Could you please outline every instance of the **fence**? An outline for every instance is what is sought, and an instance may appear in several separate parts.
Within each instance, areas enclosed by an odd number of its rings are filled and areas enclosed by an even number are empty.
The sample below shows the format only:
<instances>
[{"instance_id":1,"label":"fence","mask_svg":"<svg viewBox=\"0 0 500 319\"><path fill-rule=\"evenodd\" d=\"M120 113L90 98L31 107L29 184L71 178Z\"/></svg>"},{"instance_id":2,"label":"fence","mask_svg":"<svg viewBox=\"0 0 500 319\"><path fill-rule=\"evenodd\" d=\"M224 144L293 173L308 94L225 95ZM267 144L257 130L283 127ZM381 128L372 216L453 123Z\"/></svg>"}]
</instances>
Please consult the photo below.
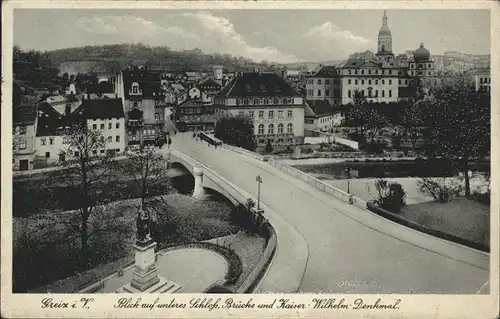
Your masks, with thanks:
<instances>
[{"instance_id":1,"label":"fence","mask_svg":"<svg viewBox=\"0 0 500 319\"><path fill-rule=\"evenodd\" d=\"M226 144L223 144L222 147L228 150L230 150L240 154L243 154L247 156L261 161L265 161L266 159L266 157L257 153L249 151L245 149Z\"/></svg>"},{"instance_id":2,"label":"fence","mask_svg":"<svg viewBox=\"0 0 500 319\"><path fill-rule=\"evenodd\" d=\"M331 195L343 201L361 208L364 209L366 208L366 202L350 194L330 185L303 172L299 170L277 161L273 159L268 161L270 165L282 171L303 181L319 190Z\"/></svg>"}]
</instances>

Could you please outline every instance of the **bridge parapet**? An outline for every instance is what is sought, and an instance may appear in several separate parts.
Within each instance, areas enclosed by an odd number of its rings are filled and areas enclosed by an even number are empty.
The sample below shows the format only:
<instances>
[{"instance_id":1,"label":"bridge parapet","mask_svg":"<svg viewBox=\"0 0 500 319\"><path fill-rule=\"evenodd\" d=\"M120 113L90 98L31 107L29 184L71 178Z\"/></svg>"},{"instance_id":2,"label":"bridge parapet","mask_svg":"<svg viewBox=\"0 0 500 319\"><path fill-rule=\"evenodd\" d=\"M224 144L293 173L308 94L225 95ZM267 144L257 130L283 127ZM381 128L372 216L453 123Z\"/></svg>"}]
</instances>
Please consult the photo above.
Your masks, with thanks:
<instances>
[{"instance_id":1,"label":"bridge parapet","mask_svg":"<svg viewBox=\"0 0 500 319\"><path fill-rule=\"evenodd\" d=\"M287 165L279 162L274 159L270 159L268 162L270 165L282 171L303 181L319 190L320 190L344 201L348 203L356 206L365 210L367 202L344 191L326 183L303 172L297 169Z\"/></svg>"}]
</instances>

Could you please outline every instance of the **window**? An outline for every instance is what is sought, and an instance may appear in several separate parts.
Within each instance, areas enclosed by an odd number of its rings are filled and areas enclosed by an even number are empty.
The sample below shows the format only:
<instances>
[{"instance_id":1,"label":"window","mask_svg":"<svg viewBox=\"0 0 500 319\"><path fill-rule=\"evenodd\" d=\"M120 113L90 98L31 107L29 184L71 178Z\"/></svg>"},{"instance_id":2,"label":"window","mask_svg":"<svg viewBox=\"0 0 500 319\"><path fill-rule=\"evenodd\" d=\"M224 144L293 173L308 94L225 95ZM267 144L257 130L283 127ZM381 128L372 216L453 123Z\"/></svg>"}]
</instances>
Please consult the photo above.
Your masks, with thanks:
<instances>
[{"instance_id":1,"label":"window","mask_svg":"<svg viewBox=\"0 0 500 319\"><path fill-rule=\"evenodd\" d=\"M282 123L281 123L279 124L278 125L278 134L283 134L283 129L284 127Z\"/></svg>"},{"instance_id":2,"label":"window","mask_svg":"<svg viewBox=\"0 0 500 319\"><path fill-rule=\"evenodd\" d=\"M134 93L138 93L139 86L137 85L139 84L134 83L132 86L132 92Z\"/></svg>"},{"instance_id":3,"label":"window","mask_svg":"<svg viewBox=\"0 0 500 319\"><path fill-rule=\"evenodd\" d=\"M244 114L244 112L243 111L239 111L238 114L238 116L242 117Z\"/></svg>"},{"instance_id":4,"label":"window","mask_svg":"<svg viewBox=\"0 0 500 319\"><path fill-rule=\"evenodd\" d=\"M79 152L77 151L75 151L74 154L75 157L78 157L79 156Z\"/></svg>"},{"instance_id":5,"label":"window","mask_svg":"<svg viewBox=\"0 0 500 319\"><path fill-rule=\"evenodd\" d=\"M262 118L260 119L264 118L264 111L259 111L259 118Z\"/></svg>"},{"instance_id":6,"label":"window","mask_svg":"<svg viewBox=\"0 0 500 319\"><path fill-rule=\"evenodd\" d=\"M348 97L351 98L351 90L348 90Z\"/></svg>"},{"instance_id":7,"label":"window","mask_svg":"<svg viewBox=\"0 0 500 319\"><path fill-rule=\"evenodd\" d=\"M243 103L244 101L244 105L249 105L249 100L248 99L244 99Z\"/></svg>"},{"instance_id":8,"label":"window","mask_svg":"<svg viewBox=\"0 0 500 319\"><path fill-rule=\"evenodd\" d=\"M355 80L355 85L359 84L358 83L358 80L356 78Z\"/></svg>"},{"instance_id":9,"label":"window","mask_svg":"<svg viewBox=\"0 0 500 319\"><path fill-rule=\"evenodd\" d=\"M104 148L103 150L102 148L100 151L101 154L104 154L105 152Z\"/></svg>"},{"instance_id":10,"label":"window","mask_svg":"<svg viewBox=\"0 0 500 319\"><path fill-rule=\"evenodd\" d=\"M321 90L318 90L317 92L317 96L320 97L321 95Z\"/></svg>"},{"instance_id":11,"label":"window","mask_svg":"<svg viewBox=\"0 0 500 319\"><path fill-rule=\"evenodd\" d=\"M351 79L348 79L348 84L351 84Z\"/></svg>"},{"instance_id":12,"label":"window","mask_svg":"<svg viewBox=\"0 0 500 319\"><path fill-rule=\"evenodd\" d=\"M26 149L26 141L24 140L19 140L18 144L18 148L21 149Z\"/></svg>"},{"instance_id":13,"label":"window","mask_svg":"<svg viewBox=\"0 0 500 319\"><path fill-rule=\"evenodd\" d=\"M268 113L268 118L274 118L274 111L270 110Z\"/></svg>"},{"instance_id":14,"label":"window","mask_svg":"<svg viewBox=\"0 0 500 319\"><path fill-rule=\"evenodd\" d=\"M108 123L108 129L112 129L112 123Z\"/></svg>"},{"instance_id":15,"label":"window","mask_svg":"<svg viewBox=\"0 0 500 319\"><path fill-rule=\"evenodd\" d=\"M97 155L97 150L94 150L92 151L93 155Z\"/></svg>"},{"instance_id":16,"label":"window","mask_svg":"<svg viewBox=\"0 0 500 319\"><path fill-rule=\"evenodd\" d=\"M264 98L264 103L265 105L269 105L270 104L270 100L266 98L265 100Z\"/></svg>"},{"instance_id":17,"label":"window","mask_svg":"<svg viewBox=\"0 0 500 319\"><path fill-rule=\"evenodd\" d=\"M355 74L358 74L358 70L355 70Z\"/></svg>"},{"instance_id":18,"label":"window","mask_svg":"<svg viewBox=\"0 0 500 319\"><path fill-rule=\"evenodd\" d=\"M385 80L383 79L381 81L383 86L384 84L385 86Z\"/></svg>"},{"instance_id":19,"label":"window","mask_svg":"<svg viewBox=\"0 0 500 319\"><path fill-rule=\"evenodd\" d=\"M389 81L389 85L392 85L392 80L391 79L387 80Z\"/></svg>"},{"instance_id":20,"label":"window","mask_svg":"<svg viewBox=\"0 0 500 319\"><path fill-rule=\"evenodd\" d=\"M41 138L41 145L46 145L46 138Z\"/></svg>"},{"instance_id":21,"label":"window","mask_svg":"<svg viewBox=\"0 0 500 319\"><path fill-rule=\"evenodd\" d=\"M254 118L254 111L249 111L249 116L250 118Z\"/></svg>"},{"instance_id":22,"label":"window","mask_svg":"<svg viewBox=\"0 0 500 319\"><path fill-rule=\"evenodd\" d=\"M25 126L20 126L20 133L21 135L25 135L27 132L27 127Z\"/></svg>"},{"instance_id":23,"label":"window","mask_svg":"<svg viewBox=\"0 0 500 319\"><path fill-rule=\"evenodd\" d=\"M322 83L321 79L318 79L317 82L318 85L321 85Z\"/></svg>"},{"instance_id":24,"label":"window","mask_svg":"<svg viewBox=\"0 0 500 319\"><path fill-rule=\"evenodd\" d=\"M370 68L368 71L368 74L372 74L372 70Z\"/></svg>"},{"instance_id":25,"label":"window","mask_svg":"<svg viewBox=\"0 0 500 319\"><path fill-rule=\"evenodd\" d=\"M138 107L138 102L136 101L133 102L133 107L136 108Z\"/></svg>"},{"instance_id":26,"label":"window","mask_svg":"<svg viewBox=\"0 0 500 319\"><path fill-rule=\"evenodd\" d=\"M329 89L325 90L325 96L329 96L330 95L330 91L328 90Z\"/></svg>"},{"instance_id":27,"label":"window","mask_svg":"<svg viewBox=\"0 0 500 319\"><path fill-rule=\"evenodd\" d=\"M104 130L104 124L100 124L100 129L103 130Z\"/></svg>"},{"instance_id":28,"label":"window","mask_svg":"<svg viewBox=\"0 0 500 319\"><path fill-rule=\"evenodd\" d=\"M293 133L293 125L294 124L291 123L287 124L287 133Z\"/></svg>"},{"instance_id":29,"label":"window","mask_svg":"<svg viewBox=\"0 0 500 319\"><path fill-rule=\"evenodd\" d=\"M348 73L348 74L352 74L351 70L349 68Z\"/></svg>"},{"instance_id":30,"label":"window","mask_svg":"<svg viewBox=\"0 0 500 319\"><path fill-rule=\"evenodd\" d=\"M45 155L46 158L50 158L50 152L46 152Z\"/></svg>"},{"instance_id":31,"label":"window","mask_svg":"<svg viewBox=\"0 0 500 319\"><path fill-rule=\"evenodd\" d=\"M117 141L115 142L120 142L120 137L121 136L117 135L115 140Z\"/></svg>"},{"instance_id":32,"label":"window","mask_svg":"<svg viewBox=\"0 0 500 319\"><path fill-rule=\"evenodd\" d=\"M362 85L364 85L364 79L362 79L361 82Z\"/></svg>"},{"instance_id":33,"label":"window","mask_svg":"<svg viewBox=\"0 0 500 319\"><path fill-rule=\"evenodd\" d=\"M389 90L388 93L389 93L389 97L392 97L392 90Z\"/></svg>"},{"instance_id":34,"label":"window","mask_svg":"<svg viewBox=\"0 0 500 319\"><path fill-rule=\"evenodd\" d=\"M382 97L385 97L385 92L386 91L382 90Z\"/></svg>"},{"instance_id":35,"label":"window","mask_svg":"<svg viewBox=\"0 0 500 319\"><path fill-rule=\"evenodd\" d=\"M254 105L258 105L259 103L259 99L254 99L253 103Z\"/></svg>"},{"instance_id":36,"label":"window","mask_svg":"<svg viewBox=\"0 0 500 319\"><path fill-rule=\"evenodd\" d=\"M376 85L378 85L378 79L376 79L375 82Z\"/></svg>"},{"instance_id":37,"label":"window","mask_svg":"<svg viewBox=\"0 0 500 319\"><path fill-rule=\"evenodd\" d=\"M154 118L156 119L154 120L159 120L160 118L160 114L159 113L155 113Z\"/></svg>"},{"instance_id":38,"label":"window","mask_svg":"<svg viewBox=\"0 0 500 319\"><path fill-rule=\"evenodd\" d=\"M398 84L401 85L402 83L402 81L400 80L398 80Z\"/></svg>"},{"instance_id":39,"label":"window","mask_svg":"<svg viewBox=\"0 0 500 319\"><path fill-rule=\"evenodd\" d=\"M97 124L93 124L92 128L94 129L92 130L97 130Z\"/></svg>"},{"instance_id":40,"label":"window","mask_svg":"<svg viewBox=\"0 0 500 319\"><path fill-rule=\"evenodd\" d=\"M375 74L379 75L378 74L379 72L377 71L379 70L375 70Z\"/></svg>"},{"instance_id":41,"label":"window","mask_svg":"<svg viewBox=\"0 0 500 319\"><path fill-rule=\"evenodd\" d=\"M49 139L49 144L52 145L54 144L54 138L52 137L50 138Z\"/></svg>"},{"instance_id":42,"label":"window","mask_svg":"<svg viewBox=\"0 0 500 319\"><path fill-rule=\"evenodd\" d=\"M108 136L107 138L107 142L112 142L112 136Z\"/></svg>"},{"instance_id":43,"label":"window","mask_svg":"<svg viewBox=\"0 0 500 319\"><path fill-rule=\"evenodd\" d=\"M278 112L278 118L283 118L283 112L284 111L280 110Z\"/></svg>"},{"instance_id":44,"label":"window","mask_svg":"<svg viewBox=\"0 0 500 319\"><path fill-rule=\"evenodd\" d=\"M120 124L118 121L116 124L116 129L119 129L120 128Z\"/></svg>"},{"instance_id":45,"label":"window","mask_svg":"<svg viewBox=\"0 0 500 319\"><path fill-rule=\"evenodd\" d=\"M292 110L288 110L287 113L287 117L291 118L293 115L293 111Z\"/></svg>"},{"instance_id":46,"label":"window","mask_svg":"<svg viewBox=\"0 0 500 319\"><path fill-rule=\"evenodd\" d=\"M364 74L364 70L361 70L361 74L365 75Z\"/></svg>"},{"instance_id":47,"label":"window","mask_svg":"<svg viewBox=\"0 0 500 319\"><path fill-rule=\"evenodd\" d=\"M368 81L369 86L370 85L372 84L372 80L370 78Z\"/></svg>"},{"instance_id":48,"label":"window","mask_svg":"<svg viewBox=\"0 0 500 319\"><path fill-rule=\"evenodd\" d=\"M274 97L273 102L275 105L279 104L279 101L276 97L275 99Z\"/></svg>"},{"instance_id":49,"label":"window","mask_svg":"<svg viewBox=\"0 0 500 319\"><path fill-rule=\"evenodd\" d=\"M268 127L268 134L274 134L274 126L273 124L269 124Z\"/></svg>"},{"instance_id":50,"label":"window","mask_svg":"<svg viewBox=\"0 0 500 319\"><path fill-rule=\"evenodd\" d=\"M264 133L264 125L262 124L261 123L258 127L258 133L259 135L263 135Z\"/></svg>"},{"instance_id":51,"label":"window","mask_svg":"<svg viewBox=\"0 0 500 319\"><path fill-rule=\"evenodd\" d=\"M382 76L385 72L385 70L381 70L381 71Z\"/></svg>"}]
</instances>

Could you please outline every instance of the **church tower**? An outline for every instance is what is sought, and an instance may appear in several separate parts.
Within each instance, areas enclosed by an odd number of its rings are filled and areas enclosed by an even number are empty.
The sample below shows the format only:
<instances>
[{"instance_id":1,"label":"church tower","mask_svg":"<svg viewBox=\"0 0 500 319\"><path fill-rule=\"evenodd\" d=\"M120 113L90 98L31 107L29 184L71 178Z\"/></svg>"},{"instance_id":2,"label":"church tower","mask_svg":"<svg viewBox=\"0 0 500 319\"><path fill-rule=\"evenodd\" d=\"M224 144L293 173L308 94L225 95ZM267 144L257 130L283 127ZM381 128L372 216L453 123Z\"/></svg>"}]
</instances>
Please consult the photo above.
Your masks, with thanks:
<instances>
[{"instance_id":1,"label":"church tower","mask_svg":"<svg viewBox=\"0 0 500 319\"><path fill-rule=\"evenodd\" d=\"M392 35L390 30L388 26L388 20L387 15L385 9L384 11L382 25L379 31L378 36L378 45L377 56L381 59L387 62L391 63L394 59L394 55L392 52Z\"/></svg>"}]
</instances>

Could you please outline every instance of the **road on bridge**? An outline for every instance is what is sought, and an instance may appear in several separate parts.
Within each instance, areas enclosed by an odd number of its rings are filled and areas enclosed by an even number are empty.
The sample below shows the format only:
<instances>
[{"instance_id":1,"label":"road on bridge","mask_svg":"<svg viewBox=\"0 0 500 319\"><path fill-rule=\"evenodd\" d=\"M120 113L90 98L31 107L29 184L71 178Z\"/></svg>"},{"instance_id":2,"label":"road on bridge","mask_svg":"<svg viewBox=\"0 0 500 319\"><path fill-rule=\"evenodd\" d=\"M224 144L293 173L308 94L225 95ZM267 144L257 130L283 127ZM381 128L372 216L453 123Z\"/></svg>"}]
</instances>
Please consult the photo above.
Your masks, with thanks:
<instances>
[{"instance_id":1,"label":"road on bridge","mask_svg":"<svg viewBox=\"0 0 500 319\"><path fill-rule=\"evenodd\" d=\"M261 175L263 182L261 186L261 201L279 214L296 228L307 241L309 248L309 258L300 288L300 292L351 293L480 293L488 293L488 254L482 255L483 262L471 263L425 248L404 239L410 236L422 236L406 228L384 220L379 223L380 227L370 227L348 216L352 213L371 217L371 213L347 204L328 195L315 190L304 182L289 176L267 164L219 147L217 149L195 140L189 135L185 133L174 136L172 147L196 160L210 168L232 183L250 193L255 199L257 194L256 176ZM455 252L461 250L474 256L478 253L462 247L455 247ZM436 241L437 246L447 245L425 234L428 242ZM392 229L392 233L381 231L384 226Z\"/></svg>"}]
</instances>

